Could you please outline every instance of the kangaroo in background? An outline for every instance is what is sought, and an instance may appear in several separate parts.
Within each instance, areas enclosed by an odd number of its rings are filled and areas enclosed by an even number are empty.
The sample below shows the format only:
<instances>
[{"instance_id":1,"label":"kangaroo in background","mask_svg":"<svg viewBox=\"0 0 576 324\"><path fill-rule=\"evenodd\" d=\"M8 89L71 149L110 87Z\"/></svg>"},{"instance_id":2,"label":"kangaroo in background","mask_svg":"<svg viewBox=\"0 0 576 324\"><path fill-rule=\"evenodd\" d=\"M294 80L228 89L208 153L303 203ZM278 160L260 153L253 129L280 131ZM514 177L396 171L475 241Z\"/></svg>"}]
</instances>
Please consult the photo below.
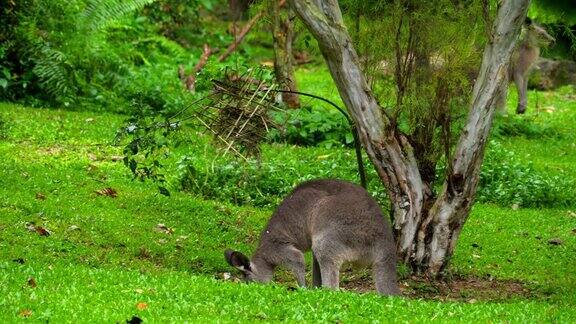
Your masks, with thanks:
<instances>
[{"instance_id":1,"label":"kangaroo in background","mask_svg":"<svg viewBox=\"0 0 576 324\"><path fill-rule=\"evenodd\" d=\"M251 260L239 251L225 250L225 257L228 263L241 271L247 281L268 282L272 279L275 268L280 265L292 270L300 287L306 286L304 252L312 250L313 256L313 286L317 287L321 286L335 289L339 289L339 273L343 262L352 262L372 266L377 292L386 295L399 295L400 291L397 284L396 263L396 249L391 230L376 201L360 186L342 180L313 180L298 185L288 197L284 199L271 218L261 234L260 243Z\"/></svg>"},{"instance_id":2,"label":"kangaroo in background","mask_svg":"<svg viewBox=\"0 0 576 324\"><path fill-rule=\"evenodd\" d=\"M496 105L500 113L506 114L506 101L509 81L513 80L516 86L518 94L518 103L516 111L518 114L522 114L526 111L527 103L527 92L529 73L532 69L540 55L540 47L548 45L556 40L551 36L541 27L533 23L530 18L527 17L522 31L522 35L512 56L508 70L507 80L499 90Z\"/></svg>"}]
</instances>

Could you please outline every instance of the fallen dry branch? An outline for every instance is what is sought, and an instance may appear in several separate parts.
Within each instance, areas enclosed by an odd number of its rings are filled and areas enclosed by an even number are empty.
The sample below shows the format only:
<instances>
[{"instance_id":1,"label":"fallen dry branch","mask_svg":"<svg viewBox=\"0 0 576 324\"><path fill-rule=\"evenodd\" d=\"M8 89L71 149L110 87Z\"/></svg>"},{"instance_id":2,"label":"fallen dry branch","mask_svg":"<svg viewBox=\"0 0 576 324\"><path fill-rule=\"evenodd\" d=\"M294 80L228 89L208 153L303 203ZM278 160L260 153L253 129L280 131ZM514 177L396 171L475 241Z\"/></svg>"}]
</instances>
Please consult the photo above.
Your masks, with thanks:
<instances>
[{"instance_id":1,"label":"fallen dry branch","mask_svg":"<svg viewBox=\"0 0 576 324\"><path fill-rule=\"evenodd\" d=\"M253 17L242 29L238 35L234 40L228 47L225 52L221 54L218 58L218 62L223 62L230 54L236 50L238 46L260 18L264 15L264 11L261 11Z\"/></svg>"},{"instance_id":2,"label":"fallen dry branch","mask_svg":"<svg viewBox=\"0 0 576 324\"><path fill-rule=\"evenodd\" d=\"M178 71L180 79L184 84L187 89L192 92L195 90L195 85L196 77L197 73L201 71L206 64L210 55L212 54L212 50L208 44L204 44L203 48L203 52L198 62L195 66L192 73L186 77L185 69L181 64L179 67L179 71Z\"/></svg>"}]
</instances>

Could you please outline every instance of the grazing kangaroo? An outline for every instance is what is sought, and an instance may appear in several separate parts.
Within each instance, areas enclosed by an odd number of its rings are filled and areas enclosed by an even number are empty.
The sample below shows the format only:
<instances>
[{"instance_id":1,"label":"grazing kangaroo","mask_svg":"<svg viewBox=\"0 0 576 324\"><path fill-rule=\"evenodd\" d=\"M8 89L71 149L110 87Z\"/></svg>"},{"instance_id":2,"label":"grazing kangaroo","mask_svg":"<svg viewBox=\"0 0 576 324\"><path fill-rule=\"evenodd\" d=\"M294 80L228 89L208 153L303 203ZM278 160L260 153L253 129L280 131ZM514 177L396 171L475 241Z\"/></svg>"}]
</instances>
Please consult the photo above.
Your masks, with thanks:
<instances>
[{"instance_id":1,"label":"grazing kangaroo","mask_svg":"<svg viewBox=\"0 0 576 324\"><path fill-rule=\"evenodd\" d=\"M508 89L508 83L513 80L516 86L518 94L518 103L516 111L518 114L522 114L526 111L527 103L527 91L529 74L539 57L541 46L546 46L556 40L551 36L541 27L533 23L530 18L526 18L522 33L523 37L520 40L515 50L512 55L510 64L508 69L507 80L503 86L499 90L496 105L500 113L505 114L507 109L505 107Z\"/></svg>"},{"instance_id":2,"label":"grazing kangaroo","mask_svg":"<svg viewBox=\"0 0 576 324\"><path fill-rule=\"evenodd\" d=\"M342 180L313 180L298 185L275 211L261 235L260 243L251 260L240 252L229 250L225 250L225 257L228 263L241 271L247 281L268 282L272 279L275 267L282 265L293 271L300 287L305 287L305 265L304 252L312 250L313 256L313 286L317 287L321 286L338 290L340 267L345 262L352 262L372 266L377 292L386 295L400 295L397 283L396 264L396 249L391 230L376 201L360 186Z\"/></svg>"}]
</instances>

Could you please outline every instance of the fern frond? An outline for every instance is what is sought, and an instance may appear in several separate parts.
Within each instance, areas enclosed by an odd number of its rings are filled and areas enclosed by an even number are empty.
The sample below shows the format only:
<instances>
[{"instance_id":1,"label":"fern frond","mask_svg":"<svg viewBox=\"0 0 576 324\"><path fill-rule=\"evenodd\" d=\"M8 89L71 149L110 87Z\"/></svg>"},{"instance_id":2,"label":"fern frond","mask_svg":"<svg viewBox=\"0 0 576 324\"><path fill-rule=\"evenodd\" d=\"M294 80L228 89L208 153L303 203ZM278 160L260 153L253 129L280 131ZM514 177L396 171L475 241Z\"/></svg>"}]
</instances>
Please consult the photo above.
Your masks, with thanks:
<instances>
[{"instance_id":1,"label":"fern frond","mask_svg":"<svg viewBox=\"0 0 576 324\"><path fill-rule=\"evenodd\" d=\"M71 100L76 92L74 83L71 78L71 64L68 62L65 54L46 45L43 44L36 47L39 54L36 58L36 64L33 69L33 71L40 80L41 87L51 96L58 101L64 101Z\"/></svg>"},{"instance_id":2,"label":"fern frond","mask_svg":"<svg viewBox=\"0 0 576 324\"><path fill-rule=\"evenodd\" d=\"M104 29L119 19L128 14L139 10L158 0L90 0L84 13L84 15L88 28L93 30Z\"/></svg>"},{"instance_id":3,"label":"fern frond","mask_svg":"<svg viewBox=\"0 0 576 324\"><path fill-rule=\"evenodd\" d=\"M167 53L180 58L184 58L189 57L190 53L185 50L180 44L163 36L153 35L151 36L137 41L137 43L156 43L160 47L166 51Z\"/></svg>"}]
</instances>

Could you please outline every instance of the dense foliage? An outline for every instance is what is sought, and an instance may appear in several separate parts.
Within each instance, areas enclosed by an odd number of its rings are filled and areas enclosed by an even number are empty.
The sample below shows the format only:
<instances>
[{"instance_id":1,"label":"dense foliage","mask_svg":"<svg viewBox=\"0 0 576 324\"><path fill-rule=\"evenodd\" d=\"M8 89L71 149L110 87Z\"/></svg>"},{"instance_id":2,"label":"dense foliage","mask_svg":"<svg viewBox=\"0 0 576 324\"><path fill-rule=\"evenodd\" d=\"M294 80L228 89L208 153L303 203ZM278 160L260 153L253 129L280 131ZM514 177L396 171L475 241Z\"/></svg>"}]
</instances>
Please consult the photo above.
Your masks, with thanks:
<instances>
[{"instance_id":1,"label":"dense foliage","mask_svg":"<svg viewBox=\"0 0 576 324\"><path fill-rule=\"evenodd\" d=\"M64 1L60 0L33 0L27 1L8 2L2 9L0 25L0 99L22 100L32 103L79 108L87 106L117 111L127 111L132 99L141 95L156 96L168 106L180 107L186 103L186 94L177 76L177 71L179 63L189 68L195 62L194 50L201 32L198 21L199 2L192 0L133 0L129 1L83 0ZM191 52L184 49L183 45L192 48Z\"/></svg>"},{"instance_id":2,"label":"dense foliage","mask_svg":"<svg viewBox=\"0 0 576 324\"><path fill-rule=\"evenodd\" d=\"M272 131L269 135L269 141L306 146L312 146L321 145L329 148L333 146L342 146L353 147L353 137L352 130L346 119L340 112L333 108L328 108L321 106L307 106L303 108L291 110L281 114L276 114L276 121L282 128Z\"/></svg>"}]
</instances>

